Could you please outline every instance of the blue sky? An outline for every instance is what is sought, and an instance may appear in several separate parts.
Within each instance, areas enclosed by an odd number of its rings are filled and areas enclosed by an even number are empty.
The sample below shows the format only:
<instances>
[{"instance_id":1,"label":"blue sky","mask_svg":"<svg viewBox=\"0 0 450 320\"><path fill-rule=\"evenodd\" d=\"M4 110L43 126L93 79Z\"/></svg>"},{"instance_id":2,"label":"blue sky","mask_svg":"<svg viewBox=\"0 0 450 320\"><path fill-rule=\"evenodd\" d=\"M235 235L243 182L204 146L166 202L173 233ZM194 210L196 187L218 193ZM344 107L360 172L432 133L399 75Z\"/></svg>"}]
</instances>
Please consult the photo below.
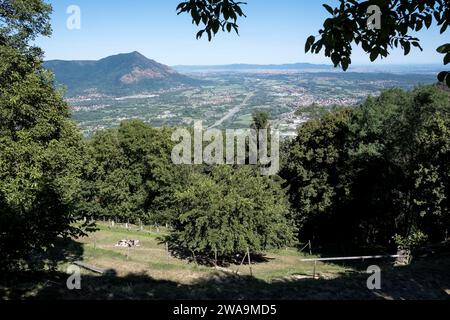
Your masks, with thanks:
<instances>
[{"instance_id":1,"label":"blue sky","mask_svg":"<svg viewBox=\"0 0 450 320\"><path fill-rule=\"evenodd\" d=\"M54 12L52 16L53 34L52 38L41 38L36 42L46 51L46 59L85 60L99 59L113 54L138 51L150 58L169 65L202 65L240 63L275 64L300 62L321 63L331 63L323 54L315 55L304 53L304 44L307 37L312 34L316 35L328 15L321 3L335 4L337 0L247 0L248 4L244 8L248 18L240 21L240 36L233 34L220 34L210 43L206 38L196 41L195 36L198 28L192 25L189 15L177 16L175 9L180 0L59 0L46 0L53 5ZM416 50L409 56L405 58L400 50L377 64L442 64L443 57L436 53L436 48L446 40L439 33L437 28L418 33L425 51L421 52ZM69 31L66 27L66 21L69 16L66 11L70 5L78 5L81 10L81 29ZM354 50L353 64L370 64L368 56L360 50Z\"/></svg>"}]
</instances>

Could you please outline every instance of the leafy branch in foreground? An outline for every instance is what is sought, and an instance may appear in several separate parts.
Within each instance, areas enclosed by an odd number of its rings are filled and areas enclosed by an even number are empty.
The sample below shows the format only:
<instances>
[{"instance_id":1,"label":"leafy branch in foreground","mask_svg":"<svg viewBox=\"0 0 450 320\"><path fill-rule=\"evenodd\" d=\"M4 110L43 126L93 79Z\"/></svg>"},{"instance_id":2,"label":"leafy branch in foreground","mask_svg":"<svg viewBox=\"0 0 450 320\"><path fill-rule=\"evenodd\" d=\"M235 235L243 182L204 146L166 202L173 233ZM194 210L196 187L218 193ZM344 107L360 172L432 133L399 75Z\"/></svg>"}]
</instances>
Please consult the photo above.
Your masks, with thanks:
<instances>
[{"instance_id":1,"label":"leafy branch in foreground","mask_svg":"<svg viewBox=\"0 0 450 320\"><path fill-rule=\"evenodd\" d=\"M247 4L243 2L238 2L231 0L191 0L180 3L177 7L177 14L179 15L183 13L190 13L192 17L192 22L198 26L202 23L206 27L197 33L197 39L200 39L206 32L209 41L221 30L231 32L233 29L239 36L237 21L239 17L247 17L242 10L241 6Z\"/></svg>"},{"instance_id":2,"label":"leafy branch in foreground","mask_svg":"<svg viewBox=\"0 0 450 320\"><path fill-rule=\"evenodd\" d=\"M313 35L307 38L304 51L318 54L324 49L326 57L330 57L335 67L341 66L344 71L348 69L352 62L351 57L354 44L362 47L372 62L380 58L386 58L392 49L401 48L407 56L413 48L423 50L419 39L411 34L429 28L434 24L438 25L441 36L447 31L450 24L450 9L448 0L372 0L365 1L347 0L340 0L340 6L336 8L326 4L322 5L333 16L326 19L317 37ZM180 3L177 8L178 14L185 13L190 13L194 24L198 25L202 24L206 27L197 32L197 39L201 38L205 32L208 36L209 42L220 31L234 31L239 34L237 22L239 17L246 17L241 7L247 3L230 0L191 0ZM438 48L438 52L445 54L444 65L450 63L449 45L445 44ZM440 82L444 82L450 87L450 72L441 72L438 78ZM375 27L369 23L374 14L379 15L380 28Z\"/></svg>"},{"instance_id":3,"label":"leafy branch in foreground","mask_svg":"<svg viewBox=\"0 0 450 320\"><path fill-rule=\"evenodd\" d=\"M444 57L444 64L446 65L450 63L450 43L448 43L441 46L437 49L438 53L446 55ZM450 87L450 72L448 71L444 71L440 73L439 72L438 79L439 81L447 84L448 87Z\"/></svg>"},{"instance_id":4,"label":"leafy branch in foreground","mask_svg":"<svg viewBox=\"0 0 450 320\"><path fill-rule=\"evenodd\" d=\"M305 51L317 54L324 48L325 56L330 57L335 67L340 66L346 71L351 63L352 44L360 45L369 56L372 62L378 59L387 57L392 49L401 47L407 56L413 47L422 50L419 39L411 35L411 33L420 31L424 28L428 29L435 23L440 29L441 35L446 32L450 23L450 13L449 2L445 0L392 0L388 1L382 0L357 1L352 0L340 0L340 6L336 8L324 5L325 9L333 16L325 20L323 27L319 32L319 39L315 36L311 36L306 40ZM373 12L371 8L375 6L379 9L381 28L368 27L368 21ZM444 64L450 63L449 47L445 44L437 50L442 53L447 53L444 59ZM439 81L445 81L450 87L450 82L447 78L448 73L440 73Z\"/></svg>"}]
</instances>

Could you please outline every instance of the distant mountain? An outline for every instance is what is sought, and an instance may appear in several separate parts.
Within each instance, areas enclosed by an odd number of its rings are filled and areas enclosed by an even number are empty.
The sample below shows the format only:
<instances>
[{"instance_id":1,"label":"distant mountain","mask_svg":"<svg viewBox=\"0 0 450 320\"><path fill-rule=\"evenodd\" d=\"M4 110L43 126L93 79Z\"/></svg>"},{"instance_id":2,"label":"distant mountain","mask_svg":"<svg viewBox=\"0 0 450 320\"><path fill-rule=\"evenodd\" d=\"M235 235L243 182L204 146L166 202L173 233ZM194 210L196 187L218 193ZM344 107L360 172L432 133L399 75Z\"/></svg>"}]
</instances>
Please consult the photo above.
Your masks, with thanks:
<instances>
[{"instance_id":1,"label":"distant mountain","mask_svg":"<svg viewBox=\"0 0 450 320\"><path fill-rule=\"evenodd\" d=\"M200 66L192 66L180 65L172 67L176 70L180 72L213 72L211 71L222 72L226 71L235 72L257 71L284 70L303 71L312 70L322 71L327 70L333 70L334 66L322 64L298 63L294 63L292 64L278 64L280 65L272 64L267 65L251 64L238 64L222 65Z\"/></svg>"},{"instance_id":2,"label":"distant mountain","mask_svg":"<svg viewBox=\"0 0 450 320\"><path fill-rule=\"evenodd\" d=\"M125 54L120 54L112 56L96 61L68 61L54 60L45 62L44 67L54 72L57 84L63 85L67 87L69 96L73 96L95 92L105 94L118 95L137 94L164 88L171 88L181 86L191 86L197 84L199 81L180 74L173 69L148 58L137 52Z\"/></svg>"}]
</instances>

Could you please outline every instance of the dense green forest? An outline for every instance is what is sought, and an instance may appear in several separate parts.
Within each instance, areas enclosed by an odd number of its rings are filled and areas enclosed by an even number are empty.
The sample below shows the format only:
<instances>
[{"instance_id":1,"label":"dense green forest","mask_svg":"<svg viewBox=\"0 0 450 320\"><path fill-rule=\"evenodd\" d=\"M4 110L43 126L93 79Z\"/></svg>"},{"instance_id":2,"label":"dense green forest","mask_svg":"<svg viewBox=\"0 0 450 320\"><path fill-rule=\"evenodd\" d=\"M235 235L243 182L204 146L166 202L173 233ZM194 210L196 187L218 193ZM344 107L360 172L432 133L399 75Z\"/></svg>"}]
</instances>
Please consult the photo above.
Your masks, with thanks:
<instances>
[{"instance_id":1,"label":"dense green forest","mask_svg":"<svg viewBox=\"0 0 450 320\"><path fill-rule=\"evenodd\" d=\"M390 245L395 235L397 242L404 243L419 239L442 242L450 225L449 204L449 150L450 145L449 126L449 94L435 86L417 88L412 92L389 90L376 97L371 97L358 108L337 111L307 123L299 128L297 138L286 147L285 160L281 175L286 181L292 206L296 213L296 219L300 227L300 237L316 237L321 241L338 244L351 243L362 245Z\"/></svg>"},{"instance_id":2,"label":"dense green forest","mask_svg":"<svg viewBox=\"0 0 450 320\"><path fill-rule=\"evenodd\" d=\"M93 138L85 139L71 119L69 107L60 91L56 91L53 76L42 67L42 52L29 44L38 36L50 34L48 19L52 8L38 0L33 0L26 6L1 8L9 27L0 29L0 249L2 256L0 268L27 268L31 257L52 247L58 239L83 236L95 228L94 220L101 219L150 224L167 224L173 230L169 240L176 250L182 250L207 257L215 255L226 258L249 249L254 252L291 245L311 238L325 250L361 247L392 250L399 246L409 249L426 242L442 241L446 236L450 221L450 94L441 86L420 87L411 92L389 90L355 108L341 109L328 113L299 127L297 139L284 141L282 149L282 168L277 176L261 177L257 166L182 166L173 164L170 157L173 146L171 134L175 128L152 128L140 121L124 121L119 128L98 132ZM256 113L254 127L266 126L267 117Z\"/></svg>"}]
</instances>

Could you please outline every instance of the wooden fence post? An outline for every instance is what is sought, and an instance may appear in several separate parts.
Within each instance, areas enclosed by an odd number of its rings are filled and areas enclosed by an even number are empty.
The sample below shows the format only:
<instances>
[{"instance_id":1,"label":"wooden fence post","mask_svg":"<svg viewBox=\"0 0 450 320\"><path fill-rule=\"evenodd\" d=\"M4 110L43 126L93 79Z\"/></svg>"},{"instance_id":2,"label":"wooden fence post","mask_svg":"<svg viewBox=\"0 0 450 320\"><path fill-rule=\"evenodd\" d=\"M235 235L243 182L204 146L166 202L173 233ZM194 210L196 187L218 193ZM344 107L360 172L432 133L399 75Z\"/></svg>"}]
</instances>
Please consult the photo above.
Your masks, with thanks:
<instances>
[{"instance_id":1,"label":"wooden fence post","mask_svg":"<svg viewBox=\"0 0 450 320\"><path fill-rule=\"evenodd\" d=\"M315 261L314 264L313 275L313 279L316 279L316 275L317 261Z\"/></svg>"},{"instance_id":2,"label":"wooden fence post","mask_svg":"<svg viewBox=\"0 0 450 320\"><path fill-rule=\"evenodd\" d=\"M247 254L246 252L241 262L236 271L236 274L238 274L240 269L244 263L247 256Z\"/></svg>"},{"instance_id":3,"label":"wooden fence post","mask_svg":"<svg viewBox=\"0 0 450 320\"><path fill-rule=\"evenodd\" d=\"M169 244L170 243L166 242L166 248L167 262L169 264L170 253L169 250Z\"/></svg>"},{"instance_id":4,"label":"wooden fence post","mask_svg":"<svg viewBox=\"0 0 450 320\"><path fill-rule=\"evenodd\" d=\"M250 275L253 276L252 266L251 263L251 259L250 252L249 248L247 248L248 262L249 263Z\"/></svg>"},{"instance_id":5,"label":"wooden fence post","mask_svg":"<svg viewBox=\"0 0 450 320\"><path fill-rule=\"evenodd\" d=\"M198 266L197 261L195 254L195 253L193 250L192 253L195 265Z\"/></svg>"}]
</instances>

